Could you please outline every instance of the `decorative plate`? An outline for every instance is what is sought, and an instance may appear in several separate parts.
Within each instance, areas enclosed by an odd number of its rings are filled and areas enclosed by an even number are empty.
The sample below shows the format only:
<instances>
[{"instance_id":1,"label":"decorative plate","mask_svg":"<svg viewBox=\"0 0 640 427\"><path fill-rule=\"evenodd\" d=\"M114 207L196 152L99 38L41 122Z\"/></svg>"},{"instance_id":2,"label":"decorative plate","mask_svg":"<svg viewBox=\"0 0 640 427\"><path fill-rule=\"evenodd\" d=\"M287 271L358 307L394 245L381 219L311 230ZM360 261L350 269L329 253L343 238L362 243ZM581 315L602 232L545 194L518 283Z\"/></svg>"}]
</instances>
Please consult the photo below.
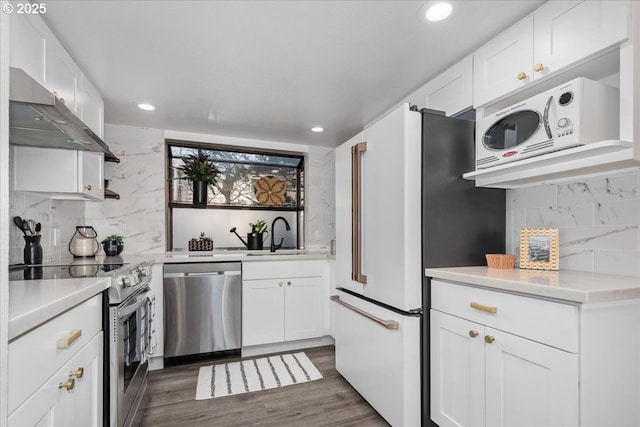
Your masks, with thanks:
<instances>
[{"instance_id":1,"label":"decorative plate","mask_svg":"<svg viewBox=\"0 0 640 427\"><path fill-rule=\"evenodd\" d=\"M284 182L277 177L269 176L263 176L257 180L254 187L257 200L259 204L267 206L280 206L284 205L285 199L286 186Z\"/></svg>"}]
</instances>

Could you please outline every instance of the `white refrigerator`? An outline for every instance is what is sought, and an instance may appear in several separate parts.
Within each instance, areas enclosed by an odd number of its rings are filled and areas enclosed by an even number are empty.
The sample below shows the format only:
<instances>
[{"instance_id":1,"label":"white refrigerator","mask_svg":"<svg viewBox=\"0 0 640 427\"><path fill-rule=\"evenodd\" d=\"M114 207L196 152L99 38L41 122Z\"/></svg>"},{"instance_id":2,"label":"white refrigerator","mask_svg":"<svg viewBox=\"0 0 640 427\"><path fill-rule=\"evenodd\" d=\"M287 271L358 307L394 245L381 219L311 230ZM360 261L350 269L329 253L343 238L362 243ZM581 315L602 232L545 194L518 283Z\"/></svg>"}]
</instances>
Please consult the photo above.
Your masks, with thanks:
<instances>
[{"instance_id":1,"label":"white refrigerator","mask_svg":"<svg viewBox=\"0 0 640 427\"><path fill-rule=\"evenodd\" d=\"M419 426L429 424L428 320L429 292L423 274L424 268L484 264L484 252L504 252L504 190L476 189L473 182L463 181L462 174L474 166L474 122L446 117L443 113L427 110L419 112L403 104L336 149L336 290L331 297L332 325L335 342L337 371L393 426Z\"/></svg>"}]
</instances>

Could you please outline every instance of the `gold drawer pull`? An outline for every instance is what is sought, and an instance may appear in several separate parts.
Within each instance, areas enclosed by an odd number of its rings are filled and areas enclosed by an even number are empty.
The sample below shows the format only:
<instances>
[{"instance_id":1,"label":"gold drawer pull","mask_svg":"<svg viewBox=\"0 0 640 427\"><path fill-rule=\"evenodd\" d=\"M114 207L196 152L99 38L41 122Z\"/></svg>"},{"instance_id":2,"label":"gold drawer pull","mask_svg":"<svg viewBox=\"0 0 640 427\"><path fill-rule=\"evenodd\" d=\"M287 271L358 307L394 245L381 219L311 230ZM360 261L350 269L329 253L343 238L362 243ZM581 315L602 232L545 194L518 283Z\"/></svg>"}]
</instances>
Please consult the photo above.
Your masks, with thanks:
<instances>
[{"instance_id":1,"label":"gold drawer pull","mask_svg":"<svg viewBox=\"0 0 640 427\"><path fill-rule=\"evenodd\" d=\"M69 377L75 376L79 379L83 377L84 370L81 366L81 368L79 368L75 371L70 371L69 373Z\"/></svg>"},{"instance_id":2,"label":"gold drawer pull","mask_svg":"<svg viewBox=\"0 0 640 427\"><path fill-rule=\"evenodd\" d=\"M539 72L543 71L544 69L544 68L543 64L539 63L534 65L534 71Z\"/></svg>"},{"instance_id":3,"label":"gold drawer pull","mask_svg":"<svg viewBox=\"0 0 640 427\"><path fill-rule=\"evenodd\" d=\"M495 314L497 313L497 307L492 307L483 305L476 302L471 302L470 305L471 308Z\"/></svg>"},{"instance_id":4,"label":"gold drawer pull","mask_svg":"<svg viewBox=\"0 0 640 427\"><path fill-rule=\"evenodd\" d=\"M495 338L493 336L487 335L486 335L484 339L487 344L490 344L494 342Z\"/></svg>"},{"instance_id":5,"label":"gold drawer pull","mask_svg":"<svg viewBox=\"0 0 640 427\"><path fill-rule=\"evenodd\" d=\"M65 382L63 383L59 383L58 387L59 389L66 388L68 392L69 391L73 389L75 385L75 381L72 377Z\"/></svg>"},{"instance_id":6,"label":"gold drawer pull","mask_svg":"<svg viewBox=\"0 0 640 427\"><path fill-rule=\"evenodd\" d=\"M523 80L527 78L528 77L526 73L525 72L521 72L517 75L517 79L519 80Z\"/></svg>"},{"instance_id":7,"label":"gold drawer pull","mask_svg":"<svg viewBox=\"0 0 640 427\"><path fill-rule=\"evenodd\" d=\"M73 343L81 337L81 330L71 330L69 334L66 338L60 339L57 342L57 348L67 348L73 344Z\"/></svg>"},{"instance_id":8,"label":"gold drawer pull","mask_svg":"<svg viewBox=\"0 0 640 427\"><path fill-rule=\"evenodd\" d=\"M479 334L478 332L474 330L470 330L468 333L471 338L474 338L478 336Z\"/></svg>"}]
</instances>

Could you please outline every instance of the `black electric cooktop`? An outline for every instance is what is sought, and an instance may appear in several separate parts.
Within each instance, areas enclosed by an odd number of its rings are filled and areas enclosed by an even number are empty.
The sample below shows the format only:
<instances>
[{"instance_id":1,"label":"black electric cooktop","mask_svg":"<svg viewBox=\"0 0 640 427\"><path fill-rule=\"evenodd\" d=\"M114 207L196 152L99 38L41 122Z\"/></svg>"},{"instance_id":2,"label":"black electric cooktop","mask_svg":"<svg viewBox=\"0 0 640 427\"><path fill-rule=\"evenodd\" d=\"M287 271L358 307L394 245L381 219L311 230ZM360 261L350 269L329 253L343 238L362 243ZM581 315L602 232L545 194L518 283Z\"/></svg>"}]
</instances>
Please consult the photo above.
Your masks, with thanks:
<instances>
[{"instance_id":1,"label":"black electric cooktop","mask_svg":"<svg viewBox=\"0 0 640 427\"><path fill-rule=\"evenodd\" d=\"M123 263L107 264L82 262L82 263L74 263L63 265L37 265L33 266L19 265L11 267L9 273L9 281L15 281L19 280L54 279L83 278L90 277L101 277L110 275L116 270L126 265Z\"/></svg>"}]
</instances>

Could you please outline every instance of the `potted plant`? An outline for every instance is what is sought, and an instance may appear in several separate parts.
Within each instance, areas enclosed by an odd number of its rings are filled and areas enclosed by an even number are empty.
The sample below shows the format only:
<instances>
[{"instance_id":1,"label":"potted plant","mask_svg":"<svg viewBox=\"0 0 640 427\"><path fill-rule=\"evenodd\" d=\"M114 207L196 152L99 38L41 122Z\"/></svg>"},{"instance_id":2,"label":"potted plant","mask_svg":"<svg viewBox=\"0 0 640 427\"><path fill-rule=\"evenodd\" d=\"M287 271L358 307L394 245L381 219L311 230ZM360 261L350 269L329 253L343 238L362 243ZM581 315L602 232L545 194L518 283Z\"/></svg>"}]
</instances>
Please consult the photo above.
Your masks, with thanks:
<instances>
[{"instance_id":1,"label":"potted plant","mask_svg":"<svg viewBox=\"0 0 640 427\"><path fill-rule=\"evenodd\" d=\"M214 191L213 187L217 182L220 172L212 161L209 155L199 150L197 154L190 154L182 158L183 164L176 168L183 174L178 179L184 179L192 182L193 188L193 204L207 205L207 190L208 186L212 186L212 191Z\"/></svg>"},{"instance_id":2,"label":"potted plant","mask_svg":"<svg viewBox=\"0 0 640 427\"><path fill-rule=\"evenodd\" d=\"M213 251L213 241L210 237L206 236L204 232L201 232L199 238L192 238L188 243L188 247L189 251Z\"/></svg>"},{"instance_id":3,"label":"potted plant","mask_svg":"<svg viewBox=\"0 0 640 427\"><path fill-rule=\"evenodd\" d=\"M113 256L118 255L122 252L124 245L124 239L121 235L113 234L108 236L101 241L106 256Z\"/></svg>"},{"instance_id":4,"label":"potted plant","mask_svg":"<svg viewBox=\"0 0 640 427\"><path fill-rule=\"evenodd\" d=\"M254 223L249 223L252 232L248 234L248 243L247 245L249 250L262 250L263 246L264 234L267 233L268 235L268 226L266 220L259 220Z\"/></svg>"}]
</instances>

